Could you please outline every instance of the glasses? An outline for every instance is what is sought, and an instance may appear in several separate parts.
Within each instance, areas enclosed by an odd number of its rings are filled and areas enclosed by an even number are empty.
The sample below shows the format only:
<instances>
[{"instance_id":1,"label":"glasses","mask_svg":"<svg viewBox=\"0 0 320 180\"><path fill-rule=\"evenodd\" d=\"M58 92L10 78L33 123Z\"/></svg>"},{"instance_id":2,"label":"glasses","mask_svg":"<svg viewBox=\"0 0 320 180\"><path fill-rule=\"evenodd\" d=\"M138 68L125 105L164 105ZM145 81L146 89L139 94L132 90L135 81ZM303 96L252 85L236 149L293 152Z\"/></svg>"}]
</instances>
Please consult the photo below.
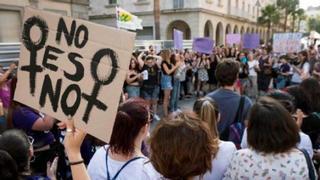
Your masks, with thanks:
<instances>
[{"instance_id":1,"label":"glasses","mask_svg":"<svg viewBox=\"0 0 320 180\"><path fill-rule=\"evenodd\" d=\"M34 138L30 136L28 136L28 140L31 146L32 144L33 146L34 140Z\"/></svg>"}]
</instances>

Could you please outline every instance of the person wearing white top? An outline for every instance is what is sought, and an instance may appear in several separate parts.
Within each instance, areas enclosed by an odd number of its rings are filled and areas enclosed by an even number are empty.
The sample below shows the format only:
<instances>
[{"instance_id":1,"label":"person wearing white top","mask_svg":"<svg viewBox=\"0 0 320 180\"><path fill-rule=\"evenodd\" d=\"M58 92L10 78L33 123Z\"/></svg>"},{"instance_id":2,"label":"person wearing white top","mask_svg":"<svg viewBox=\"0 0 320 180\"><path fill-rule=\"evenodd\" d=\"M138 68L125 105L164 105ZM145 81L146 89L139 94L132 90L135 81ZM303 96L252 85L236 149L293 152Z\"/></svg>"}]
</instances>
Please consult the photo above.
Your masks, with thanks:
<instances>
[{"instance_id":1,"label":"person wearing white top","mask_svg":"<svg viewBox=\"0 0 320 180\"><path fill-rule=\"evenodd\" d=\"M296 84L300 84L303 80L309 77L310 77L310 63L308 61L308 53L305 51L301 51L298 55L299 62L298 66L290 66L292 67L293 75L291 79L291 83L294 85Z\"/></svg>"},{"instance_id":2,"label":"person wearing white top","mask_svg":"<svg viewBox=\"0 0 320 180\"><path fill-rule=\"evenodd\" d=\"M253 179L257 180L268 179L293 179L306 180L312 178L312 177L317 178L311 159L305 151L296 149L296 144L300 141L299 133L299 129L297 125L293 120L288 110L275 99L268 97L261 97L252 108L248 120L247 136L249 148L240 150L235 153L225 174L224 180L243 179Z\"/></svg>"},{"instance_id":3,"label":"person wearing white top","mask_svg":"<svg viewBox=\"0 0 320 180\"><path fill-rule=\"evenodd\" d=\"M292 97L289 93L281 91L276 91L269 93L267 96L272 98L276 100L282 104L291 114L300 114L300 110L296 110L294 103L294 97ZM313 156L313 152L312 143L309 136L304 133L301 130L299 133L300 138L300 142L298 143L297 143L296 147L300 149L305 149L308 153L311 159ZM241 149L248 148L247 133L247 128L246 128L243 134L242 140L241 143ZM298 124L303 120L297 118L297 125L299 126L302 124ZM299 117L302 118L304 117Z\"/></svg>"},{"instance_id":4,"label":"person wearing white top","mask_svg":"<svg viewBox=\"0 0 320 180\"><path fill-rule=\"evenodd\" d=\"M124 167L120 172L116 179L119 180L133 179L142 180L149 180L158 179L161 177L159 173L155 170L147 157L143 156L140 156L142 157L138 159L133 161ZM107 174L106 155L106 151L109 147L108 145L104 146L97 150L97 151L92 158L89 164L88 169L89 176L90 176L92 180L106 180L108 179ZM111 176L112 178L117 173L126 162L127 161L121 161L112 159L109 155L108 157L108 169Z\"/></svg>"},{"instance_id":5,"label":"person wearing white top","mask_svg":"<svg viewBox=\"0 0 320 180\"><path fill-rule=\"evenodd\" d=\"M297 148L300 149L305 149L308 153L311 159L313 156L313 150L311 141L309 136L301 131L299 133L300 138L300 142L297 144ZM245 129L241 143L241 148L244 149L248 148L247 135L247 129Z\"/></svg>"},{"instance_id":6,"label":"person wearing white top","mask_svg":"<svg viewBox=\"0 0 320 180\"><path fill-rule=\"evenodd\" d=\"M219 146L218 152L217 152L216 156L212 158L212 167L211 171L206 172L204 176L203 177L204 180L218 180L222 179L231 161L232 156L233 156L237 149L233 142L231 142L219 140L217 126L217 124L220 118L218 107L214 100L209 97L205 97L197 100L194 104L194 105L193 109L195 113L199 115L200 119L208 124L210 128L213 137L216 142L218 142ZM201 179L201 177L198 178Z\"/></svg>"},{"instance_id":7,"label":"person wearing white top","mask_svg":"<svg viewBox=\"0 0 320 180\"><path fill-rule=\"evenodd\" d=\"M254 57L253 53L249 53L248 56L248 62L249 74L250 88L248 88L248 96L253 100L255 100L257 97L258 92L257 79L257 71L259 67L259 63L258 60L254 59Z\"/></svg>"},{"instance_id":8,"label":"person wearing white top","mask_svg":"<svg viewBox=\"0 0 320 180\"><path fill-rule=\"evenodd\" d=\"M232 142L224 141L219 140L219 149L217 153L215 158L212 161L212 168L211 172L207 172L203 177L203 180L221 180L223 177L231 161L231 159L236 151L237 150L235 146Z\"/></svg>"},{"instance_id":9,"label":"person wearing white top","mask_svg":"<svg viewBox=\"0 0 320 180\"><path fill-rule=\"evenodd\" d=\"M109 143L109 145L99 149L94 155L88 166L88 172L91 179L96 180L117 180L134 179L141 180L156 179L161 176L155 171L150 163L147 163L148 159L142 154L141 149L143 141L147 136L150 127L151 117L148 103L144 100L140 98L131 98L119 106L114 125Z\"/></svg>"}]
</instances>

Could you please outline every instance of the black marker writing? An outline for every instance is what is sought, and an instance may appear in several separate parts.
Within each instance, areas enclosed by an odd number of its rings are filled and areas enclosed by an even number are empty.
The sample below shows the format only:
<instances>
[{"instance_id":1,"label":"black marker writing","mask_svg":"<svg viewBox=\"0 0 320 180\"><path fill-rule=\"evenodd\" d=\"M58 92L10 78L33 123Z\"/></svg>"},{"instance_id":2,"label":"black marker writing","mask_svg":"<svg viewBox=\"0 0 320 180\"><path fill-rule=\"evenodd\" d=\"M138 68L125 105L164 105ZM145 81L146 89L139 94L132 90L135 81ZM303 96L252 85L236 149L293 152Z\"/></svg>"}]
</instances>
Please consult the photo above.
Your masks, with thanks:
<instances>
[{"instance_id":1,"label":"black marker writing","mask_svg":"<svg viewBox=\"0 0 320 180\"><path fill-rule=\"evenodd\" d=\"M30 92L32 96L34 96L36 81L36 75L38 72L42 72L42 67L36 64L37 51L43 48L47 39L48 35L48 27L45 21L39 17L34 16L32 17L31 17L25 21L22 36L22 40L24 45L30 52L30 64L21 67L21 71L25 71L29 72L30 76L29 80L30 86ZM41 32L39 41L34 42L31 38L30 33L33 26L38 26Z\"/></svg>"},{"instance_id":2,"label":"black marker writing","mask_svg":"<svg viewBox=\"0 0 320 180\"><path fill-rule=\"evenodd\" d=\"M91 111L93 107L94 106L98 107L96 108L106 111L107 107L104 103L97 99L98 95L99 95L100 87L103 85L107 85L111 83L115 77L117 73L118 63L118 57L116 53L111 49L107 48L109 49L102 49L96 52L93 58L92 57L91 68L91 74L94 79L96 82L93 88L91 95L90 95L83 93L82 96L84 99L88 101L84 116L83 117L83 121L87 123ZM104 79L100 79L97 73L97 69L99 64L100 64L101 59L105 56L109 56L111 60L111 63L112 67L111 72L108 78Z\"/></svg>"},{"instance_id":3,"label":"black marker writing","mask_svg":"<svg viewBox=\"0 0 320 180\"><path fill-rule=\"evenodd\" d=\"M78 85L74 84L70 84L66 89L63 95L62 96L61 101L61 105L62 111L63 111L65 115L69 116L73 116L76 112L80 104L81 98L81 91ZM67 103L67 99L71 91L75 91L76 95L76 100L73 105L69 106Z\"/></svg>"},{"instance_id":4,"label":"black marker writing","mask_svg":"<svg viewBox=\"0 0 320 180\"><path fill-rule=\"evenodd\" d=\"M74 39L75 42L76 43L74 43L77 48L83 48L86 44L88 40L89 32L87 27L83 25L80 25L77 29L76 26L76 22L74 19L72 22L70 31L68 31L68 29L63 18L61 17L58 24L57 31L56 40L57 44L60 44L61 40L61 35L63 34L65 38L68 45L69 46L71 46ZM79 39L81 32L83 33L83 38L81 43Z\"/></svg>"},{"instance_id":5,"label":"black marker writing","mask_svg":"<svg viewBox=\"0 0 320 180\"><path fill-rule=\"evenodd\" d=\"M51 79L48 74L46 74L44 79L42 88L40 96L39 103L41 107L45 107L44 106L46 102L46 96L48 95L54 112L56 112L58 107L58 105L61 89L62 83L62 79L58 79L57 84L56 82L55 90L53 90L53 87Z\"/></svg>"}]
</instances>

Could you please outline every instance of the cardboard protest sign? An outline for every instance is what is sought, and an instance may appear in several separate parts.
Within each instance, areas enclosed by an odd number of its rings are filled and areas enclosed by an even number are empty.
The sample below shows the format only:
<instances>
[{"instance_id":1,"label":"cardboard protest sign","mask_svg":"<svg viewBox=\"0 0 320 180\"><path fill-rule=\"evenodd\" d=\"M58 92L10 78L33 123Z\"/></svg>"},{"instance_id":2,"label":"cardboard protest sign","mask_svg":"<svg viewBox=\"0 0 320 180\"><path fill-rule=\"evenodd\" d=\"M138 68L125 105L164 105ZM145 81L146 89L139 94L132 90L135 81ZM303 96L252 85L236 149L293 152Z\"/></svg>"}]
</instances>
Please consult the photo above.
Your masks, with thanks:
<instances>
[{"instance_id":1,"label":"cardboard protest sign","mask_svg":"<svg viewBox=\"0 0 320 180\"><path fill-rule=\"evenodd\" d=\"M226 44L230 46L237 45L241 44L241 34L227 34L226 37Z\"/></svg>"},{"instance_id":2,"label":"cardboard protest sign","mask_svg":"<svg viewBox=\"0 0 320 180\"><path fill-rule=\"evenodd\" d=\"M183 32L178 30L174 29L174 49L181 50L183 50Z\"/></svg>"},{"instance_id":3,"label":"cardboard protest sign","mask_svg":"<svg viewBox=\"0 0 320 180\"><path fill-rule=\"evenodd\" d=\"M259 47L260 42L260 38L259 34L244 34L242 37L243 48L246 49L254 49Z\"/></svg>"},{"instance_id":4,"label":"cardboard protest sign","mask_svg":"<svg viewBox=\"0 0 320 180\"><path fill-rule=\"evenodd\" d=\"M73 118L77 127L102 140L108 142L111 135L120 96L125 77L132 51L135 34L121 30L92 23L82 20L74 19L30 8L25 8L24 13L22 36L22 41L18 72L18 80L14 99L24 104L54 117L59 120L65 120L69 117Z\"/></svg>"},{"instance_id":5,"label":"cardboard protest sign","mask_svg":"<svg viewBox=\"0 0 320 180\"><path fill-rule=\"evenodd\" d=\"M212 39L208 38L195 38L193 41L193 50L196 52L208 54L212 54L213 49L214 45L214 41Z\"/></svg>"},{"instance_id":6,"label":"cardboard protest sign","mask_svg":"<svg viewBox=\"0 0 320 180\"><path fill-rule=\"evenodd\" d=\"M275 33L273 36L273 51L277 53L288 53L297 52L301 50L301 43L302 33Z\"/></svg>"}]
</instances>

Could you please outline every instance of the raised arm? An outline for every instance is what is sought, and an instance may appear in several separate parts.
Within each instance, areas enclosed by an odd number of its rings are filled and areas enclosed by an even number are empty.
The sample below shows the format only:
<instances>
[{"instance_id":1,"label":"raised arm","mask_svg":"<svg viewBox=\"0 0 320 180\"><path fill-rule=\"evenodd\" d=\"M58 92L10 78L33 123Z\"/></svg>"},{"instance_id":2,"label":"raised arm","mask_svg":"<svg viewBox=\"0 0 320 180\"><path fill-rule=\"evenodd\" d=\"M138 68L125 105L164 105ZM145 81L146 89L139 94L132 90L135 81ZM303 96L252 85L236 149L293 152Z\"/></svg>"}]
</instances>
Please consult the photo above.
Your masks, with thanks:
<instances>
[{"instance_id":1,"label":"raised arm","mask_svg":"<svg viewBox=\"0 0 320 180\"><path fill-rule=\"evenodd\" d=\"M162 65L164 70L167 74L171 74L175 72L175 70L179 67L180 63L177 63L175 66L170 69L168 68L167 64L164 64Z\"/></svg>"},{"instance_id":2,"label":"raised arm","mask_svg":"<svg viewBox=\"0 0 320 180\"><path fill-rule=\"evenodd\" d=\"M137 59L139 64L139 68L142 69L144 65L144 60L143 62L142 57L144 53L145 52L141 52L138 57Z\"/></svg>"},{"instance_id":3,"label":"raised arm","mask_svg":"<svg viewBox=\"0 0 320 180\"><path fill-rule=\"evenodd\" d=\"M7 80L9 76L16 67L17 66L13 63L12 63L9 68L0 78L0 85L2 85L6 80L7 82Z\"/></svg>"},{"instance_id":4,"label":"raised arm","mask_svg":"<svg viewBox=\"0 0 320 180\"><path fill-rule=\"evenodd\" d=\"M80 147L86 135L86 133L81 130L75 128L74 125L73 120L66 120L66 128L67 126L66 135L64 140L64 144L65 148L69 161L70 169L71 167L72 178L76 180L90 180L87 170L84 164L83 159L80 152Z\"/></svg>"}]
</instances>

